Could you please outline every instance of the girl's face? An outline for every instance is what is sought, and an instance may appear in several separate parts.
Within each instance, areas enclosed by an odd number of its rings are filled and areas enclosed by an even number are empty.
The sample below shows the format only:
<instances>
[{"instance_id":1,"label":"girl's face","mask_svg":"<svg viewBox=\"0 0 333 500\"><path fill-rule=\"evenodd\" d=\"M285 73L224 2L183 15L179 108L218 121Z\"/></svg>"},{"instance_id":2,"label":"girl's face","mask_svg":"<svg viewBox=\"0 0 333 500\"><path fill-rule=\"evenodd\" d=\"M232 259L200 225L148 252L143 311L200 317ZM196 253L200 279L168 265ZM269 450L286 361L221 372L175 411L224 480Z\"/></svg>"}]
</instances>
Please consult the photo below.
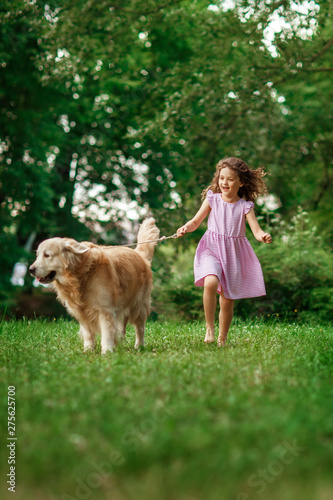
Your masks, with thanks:
<instances>
[{"instance_id":1,"label":"girl's face","mask_svg":"<svg viewBox=\"0 0 333 500\"><path fill-rule=\"evenodd\" d=\"M239 189L243 186L237 173L233 170L228 167L225 167L220 170L219 181L219 187L222 193L222 197L228 201L233 201L238 199L238 193Z\"/></svg>"}]
</instances>

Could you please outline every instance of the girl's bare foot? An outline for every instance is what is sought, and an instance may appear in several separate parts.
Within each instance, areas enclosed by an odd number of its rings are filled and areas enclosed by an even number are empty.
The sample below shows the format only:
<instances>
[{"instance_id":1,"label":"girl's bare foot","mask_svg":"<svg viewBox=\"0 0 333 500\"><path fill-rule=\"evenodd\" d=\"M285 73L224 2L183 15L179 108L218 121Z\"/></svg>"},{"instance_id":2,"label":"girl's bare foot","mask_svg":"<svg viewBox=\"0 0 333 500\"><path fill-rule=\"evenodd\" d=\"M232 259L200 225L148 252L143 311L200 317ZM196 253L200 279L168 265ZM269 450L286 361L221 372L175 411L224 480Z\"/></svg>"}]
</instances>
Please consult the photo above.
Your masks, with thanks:
<instances>
[{"instance_id":1,"label":"girl's bare foot","mask_svg":"<svg viewBox=\"0 0 333 500\"><path fill-rule=\"evenodd\" d=\"M211 330L207 328L206 331L206 335L204 341L206 343L213 343L214 341L214 331L211 331Z\"/></svg>"},{"instance_id":2,"label":"girl's bare foot","mask_svg":"<svg viewBox=\"0 0 333 500\"><path fill-rule=\"evenodd\" d=\"M217 346L220 347L225 346L227 336L225 335L219 334L219 336L217 342Z\"/></svg>"}]
</instances>

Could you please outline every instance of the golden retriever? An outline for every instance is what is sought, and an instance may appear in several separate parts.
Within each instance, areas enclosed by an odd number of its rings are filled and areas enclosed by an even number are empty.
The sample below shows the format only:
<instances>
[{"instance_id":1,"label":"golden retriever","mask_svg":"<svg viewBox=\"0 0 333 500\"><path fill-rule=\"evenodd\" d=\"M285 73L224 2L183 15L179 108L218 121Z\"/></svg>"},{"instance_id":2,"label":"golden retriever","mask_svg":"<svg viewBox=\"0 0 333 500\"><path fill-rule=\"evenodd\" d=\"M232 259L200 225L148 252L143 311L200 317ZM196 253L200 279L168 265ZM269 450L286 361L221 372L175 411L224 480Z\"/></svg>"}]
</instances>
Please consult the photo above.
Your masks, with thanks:
<instances>
[{"instance_id":1,"label":"golden retriever","mask_svg":"<svg viewBox=\"0 0 333 500\"><path fill-rule=\"evenodd\" d=\"M59 300L76 319L80 325L80 334L84 342L84 350L93 350L95 346L95 334L100 332L102 354L112 351L118 340L125 335L127 322L135 324L136 334L135 348L144 345L145 324L150 308L150 300L152 285L152 274L150 266L156 243L149 240L158 240L160 232L152 217L143 221L138 233L137 245L134 250L126 247L99 246L89 242L78 242L73 239L56 237L45 240L38 246L36 259L29 269L30 273L40 282L44 284L52 282Z\"/></svg>"}]
</instances>

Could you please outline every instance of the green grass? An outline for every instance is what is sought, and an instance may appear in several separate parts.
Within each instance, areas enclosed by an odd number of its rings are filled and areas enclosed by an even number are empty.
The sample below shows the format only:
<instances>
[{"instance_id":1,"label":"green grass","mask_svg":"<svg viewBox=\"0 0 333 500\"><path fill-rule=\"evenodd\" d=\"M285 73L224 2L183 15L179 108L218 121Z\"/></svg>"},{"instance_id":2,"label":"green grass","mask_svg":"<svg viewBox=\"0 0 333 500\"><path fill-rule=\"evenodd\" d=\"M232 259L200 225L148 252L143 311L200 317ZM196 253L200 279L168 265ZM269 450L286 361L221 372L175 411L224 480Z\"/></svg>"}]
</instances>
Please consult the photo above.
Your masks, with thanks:
<instances>
[{"instance_id":1,"label":"green grass","mask_svg":"<svg viewBox=\"0 0 333 500\"><path fill-rule=\"evenodd\" d=\"M134 351L134 331L130 330L123 345L114 354L101 357L98 346L95 354L83 354L76 323L59 320L52 322L41 321L3 322L0 326L1 427L0 452L0 497L19 500L92 499L139 500L149 498L160 500L226 499L231 500L269 499L274 500L327 500L333 497L332 471L333 467L333 334L328 326L235 321L225 349L204 345L204 324L148 323L145 351ZM16 494L6 491L5 476L8 472L7 423L7 386L16 386Z\"/></svg>"}]
</instances>

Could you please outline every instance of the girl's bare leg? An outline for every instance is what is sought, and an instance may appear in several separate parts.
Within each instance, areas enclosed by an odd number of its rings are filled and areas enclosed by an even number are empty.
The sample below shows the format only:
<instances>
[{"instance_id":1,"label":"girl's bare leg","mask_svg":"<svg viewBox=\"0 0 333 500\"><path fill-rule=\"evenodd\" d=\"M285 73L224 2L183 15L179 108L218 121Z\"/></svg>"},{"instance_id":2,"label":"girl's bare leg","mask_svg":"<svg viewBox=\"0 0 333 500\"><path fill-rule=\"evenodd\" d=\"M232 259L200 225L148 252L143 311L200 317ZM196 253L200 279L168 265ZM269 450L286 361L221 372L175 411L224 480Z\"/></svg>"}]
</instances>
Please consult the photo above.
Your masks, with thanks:
<instances>
[{"instance_id":1,"label":"girl's bare leg","mask_svg":"<svg viewBox=\"0 0 333 500\"><path fill-rule=\"evenodd\" d=\"M204 283L204 287L203 300L206 323L206 334L204 342L206 343L210 343L214 342L215 319L216 303L216 298L217 290L219 282L218 278L214 275L209 275L205 277Z\"/></svg>"},{"instance_id":2,"label":"girl's bare leg","mask_svg":"<svg viewBox=\"0 0 333 500\"><path fill-rule=\"evenodd\" d=\"M217 343L219 347L224 346L226 341L228 332L233 318L233 314L234 300L228 299L224 297L223 291L221 291L220 300L219 326L219 335Z\"/></svg>"}]
</instances>

